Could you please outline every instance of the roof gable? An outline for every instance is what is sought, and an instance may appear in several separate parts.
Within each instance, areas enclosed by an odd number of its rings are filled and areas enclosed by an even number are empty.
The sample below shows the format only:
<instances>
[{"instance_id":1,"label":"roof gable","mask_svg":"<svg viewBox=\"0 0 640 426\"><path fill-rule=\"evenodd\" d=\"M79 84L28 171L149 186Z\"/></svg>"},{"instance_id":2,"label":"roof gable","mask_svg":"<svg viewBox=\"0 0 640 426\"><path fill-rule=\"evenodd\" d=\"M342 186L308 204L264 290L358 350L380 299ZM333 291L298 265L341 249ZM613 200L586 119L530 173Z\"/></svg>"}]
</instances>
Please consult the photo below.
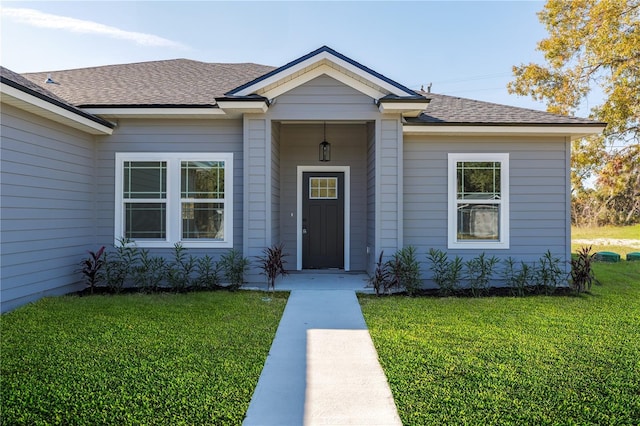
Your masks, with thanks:
<instances>
[{"instance_id":1,"label":"roof gable","mask_svg":"<svg viewBox=\"0 0 640 426\"><path fill-rule=\"evenodd\" d=\"M322 75L327 75L377 100L389 95L403 97L422 97L418 93L382 75L326 46L324 46L272 71L242 85L226 93L230 97L238 97L256 95L271 99L294 88Z\"/></svg>"}]
</instances>

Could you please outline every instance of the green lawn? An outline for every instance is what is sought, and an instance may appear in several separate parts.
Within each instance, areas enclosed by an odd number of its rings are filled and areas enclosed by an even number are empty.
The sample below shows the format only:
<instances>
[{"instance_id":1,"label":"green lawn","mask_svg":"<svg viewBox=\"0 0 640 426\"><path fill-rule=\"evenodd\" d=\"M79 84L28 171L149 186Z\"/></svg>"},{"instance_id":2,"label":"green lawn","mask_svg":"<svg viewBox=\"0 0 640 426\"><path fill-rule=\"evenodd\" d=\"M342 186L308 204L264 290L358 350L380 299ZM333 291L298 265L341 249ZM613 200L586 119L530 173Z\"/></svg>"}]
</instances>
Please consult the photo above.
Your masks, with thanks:
<instances>
[{"instance_id":1,"label":"green lawn","mask_svg":"<svg viewBox=\"0 0 640 426\"><path fill-rule=\"evenodd\" d=\"M596 264L596 275L604 284L592 287L592 293L577 297L469 298L421 298L360 296L362 309L383 366L389 380L403 423L409 425L469 424L510 424L514 425L577 424L640 425L640 262L624 262L616 264Z\"/></svg>"},{"instance_id":2,"label":"green lawn","mask_svg":"<svg viewBox=\"0 0 640 426\"><path fill-rule=\"evenodd\" d=\"M2 424L69 424L82 425L115 424L196 424L237 425L241 423L260 374L288 296L277 292L270 303L263 301L261 292L202 292L187 294L132 295L48 298L1 316L2 337L0 346L2 357L0 377Z\"/></svg>"},{"instance_id":3,"label":"green lawn","mask_svg":"<svg viewBox=\"0 0 640 426\"><path fill-rule=\"evenodd\" d=\"M580 247L591 245L593 252L604 251L611 251L620 254L622 259L625 259L627 253L632 252L640 252L640 224L635 225L619 227L611 226L587 228L572 227L572 252L576 252ZM595 241L593 244L582 242L577 240ZM629 240L636 240L634 243Z\"/></svg>"}]
</instances>

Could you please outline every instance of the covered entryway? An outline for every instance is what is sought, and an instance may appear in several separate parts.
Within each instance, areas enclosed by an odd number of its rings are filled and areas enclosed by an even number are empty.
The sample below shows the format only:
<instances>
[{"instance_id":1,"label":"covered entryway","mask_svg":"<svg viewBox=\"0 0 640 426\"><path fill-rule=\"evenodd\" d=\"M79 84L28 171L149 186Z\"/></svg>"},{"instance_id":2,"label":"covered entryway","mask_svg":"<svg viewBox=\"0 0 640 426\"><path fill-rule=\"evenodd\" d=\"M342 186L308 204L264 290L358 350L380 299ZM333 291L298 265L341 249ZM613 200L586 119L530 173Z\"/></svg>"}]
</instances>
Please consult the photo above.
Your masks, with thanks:
<instances>
[{"instance_id":1,"label":"covered entryway","mask_svg":"<svg viewBox=\"0 0 640 426\"><path fill-rule=\"evenodd\" d=\"M304 172L302 178L302 231L302 261L303 269L344 269L344 172Z\"/></svg>"}]
</instances>

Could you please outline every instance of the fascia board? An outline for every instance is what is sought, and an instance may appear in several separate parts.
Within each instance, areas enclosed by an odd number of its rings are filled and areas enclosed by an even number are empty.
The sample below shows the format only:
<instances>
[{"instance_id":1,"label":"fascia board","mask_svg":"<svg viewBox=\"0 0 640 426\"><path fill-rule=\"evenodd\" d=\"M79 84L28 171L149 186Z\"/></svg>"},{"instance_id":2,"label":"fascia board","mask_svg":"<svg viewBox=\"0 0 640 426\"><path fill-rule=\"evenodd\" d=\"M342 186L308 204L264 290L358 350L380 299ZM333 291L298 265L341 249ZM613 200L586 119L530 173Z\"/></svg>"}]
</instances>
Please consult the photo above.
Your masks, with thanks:
<instances>
[{"instance_id":1,"label":"fascia board","mask_svg":"<svg viewBox=\"0 0 640 426\"><path fill-rule=\"evenodd\" d=\"M117 108L83 108L83 111L95 115L106 117L139 118L203 118L228 117L224 110L216 108Z\"/></svg>"},{"instance_id":2,"label":"fascia board","mask_svg":"<svg viewBox=\"0 0 640 426\"><path fill-rule=\"evenodd\" d=\"M324 60L331 62L379 86L389 92L382 95L392 94L400 96L414 95L414 93L408 93L365 71L358 67L335 56L329 52L325 51L298 63L266 79L261 80L250 86L246 87L233 95L244 96L256 93L262 88L266 87L279 81L284 80L304 69ZM356 79L350 79L352 82ZM269 95L265 97L271 98Z\"/></svg>"},{"instance_id":3,"label":"fascia board","mask_svg":"<svg viewBox=\"0 0 640 426\"><path fill-rule=\"evenodd\" d=\"M524 126L499 125L495 126L459 125L437 125L433 126L425 125L409 125L405 124L403 127L403 134L426 135L469 135L498 136L518 135L531 136L569 136L572 140L601 133L604 129L604 126L564 126L560 125L554 126Z\"/></svg>"},{"instance_id":4,"label":"fascia board","mask_svg":"<svg viewBox=\"0 0 640 426\"><path fill-rule=\"evenodd\" d=\"M363 83L345 74L330 66L323 64L280 85L263 94L267 99L273 99L297 87L323 75L333 78L374 99L378 99L386 95L386 93L382 93L374 88Z\"/></svg>"},{"instance_id":5,"label":"fascia board","mask_svg":"<svg viewBox=\"0 0 640 426\"><path fill-rule=\"evenodd\" d=\"M9 104L34 114L69 126L93 135L112 135L113 129L108 127L39 98L29 94L3 83L0 86L0 93L2 93L2 102Z\"/></svg>"},{"instance_id":6,"label":"fascia board","mask_svg":"<svg viewBox=\"0 0 640 426\"><path fill-rule=\"evenodd\" d=\"M379 103L379 111L384 114L393 113L401 113L406 116L416 117L417 116L428 107L429 103L428 101L422 102L385 102L381 100Z\"/></svg>"},{"instance_id":7,"label":"fascia board","mask_svg":"<svg viewBox=\"0 0 640 426\"><path fill-rule=\"evenodd\" d=\"M249 101L244 100L240 101L228 100L217 100L216 102L219 107L223 110L231 110L246 113L264 113L268 110L268 106L267 102L263 100Z\"/></svg>"}]
</instances>

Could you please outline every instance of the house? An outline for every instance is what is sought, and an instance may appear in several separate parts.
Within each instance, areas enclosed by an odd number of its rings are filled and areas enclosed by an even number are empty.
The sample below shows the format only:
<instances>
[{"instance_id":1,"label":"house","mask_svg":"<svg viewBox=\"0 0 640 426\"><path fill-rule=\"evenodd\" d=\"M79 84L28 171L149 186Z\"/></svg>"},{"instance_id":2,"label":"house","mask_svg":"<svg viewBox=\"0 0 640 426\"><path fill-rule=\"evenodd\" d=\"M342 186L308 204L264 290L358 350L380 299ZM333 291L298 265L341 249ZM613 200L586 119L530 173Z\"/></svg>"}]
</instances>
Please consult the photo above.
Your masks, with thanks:
<instances>
[{"instance_id":1,"label":"house","mask_svg":"<svg viewBox=\"0 0 640 426\"><path fill-rule=\"evenodd\" d=\"M603 131L604 123L409 89L328 47L322 47L279 68L253 64L214 64L182 59L20 75L1 69L2 129L2 311L49 294L60 294L82 288L77 266L88 250L128 237L157 254L167 252L179 241L194 254L218 254L235 247L248 257L259 255L265 247L282 241L290 254L287 266L296 270L321 268L371 272L378 253L391 254L403 246L415 245L422 260L430 247L467 257L483 253L526 261L538 259L547 249L567 262L570 255L570 140ZM247 279L264 282L254 269Z\"/></svg>"}]
</instances>

